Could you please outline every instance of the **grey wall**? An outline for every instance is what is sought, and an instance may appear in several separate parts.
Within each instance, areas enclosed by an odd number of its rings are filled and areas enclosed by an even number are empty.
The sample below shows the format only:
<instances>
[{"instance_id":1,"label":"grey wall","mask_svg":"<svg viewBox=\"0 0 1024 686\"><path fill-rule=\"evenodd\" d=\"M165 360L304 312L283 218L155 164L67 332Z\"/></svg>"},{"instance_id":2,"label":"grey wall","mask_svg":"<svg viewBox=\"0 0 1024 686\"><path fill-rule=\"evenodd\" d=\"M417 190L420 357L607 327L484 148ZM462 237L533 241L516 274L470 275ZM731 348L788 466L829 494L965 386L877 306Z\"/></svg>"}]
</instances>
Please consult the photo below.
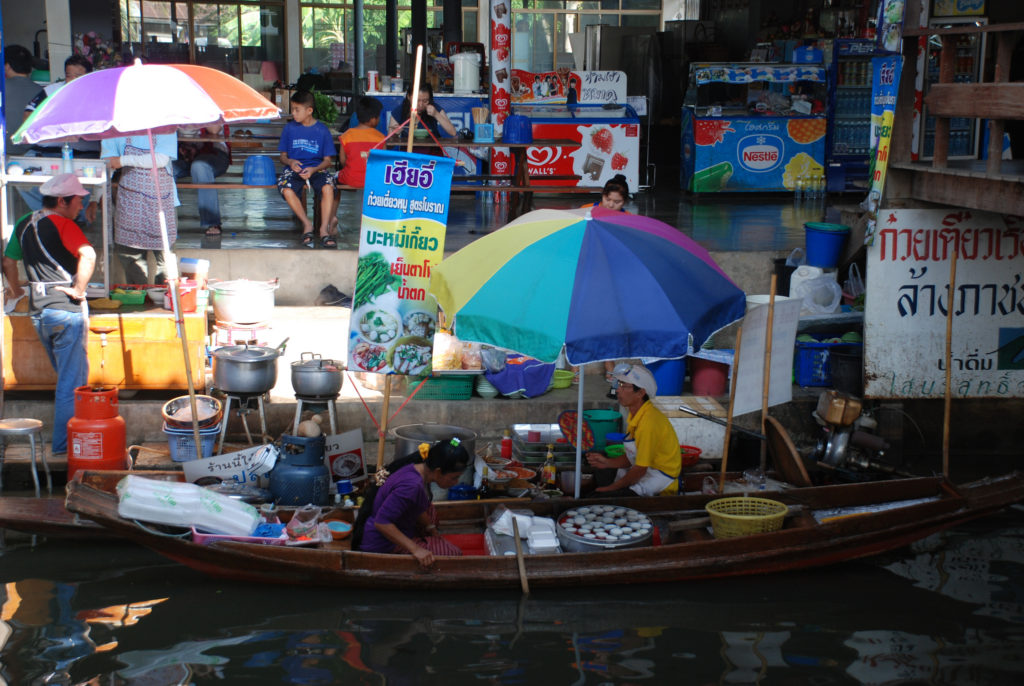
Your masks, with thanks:
<instances>
[{"instance_id":1,"label":"grey wall","mask_svg":"<svg viewBox=\"0 0 1024 686\"><path fill-rule=\"evenodd\" d=\"M22 45L31 51L35 32L40 29L45 28L45 4L41 2L27 2L23 0L1 0L0 5L3 15L4 45ZM40 34L41 50L45 52L47 38L46 34Z\"/></svg>"}]
</instances>

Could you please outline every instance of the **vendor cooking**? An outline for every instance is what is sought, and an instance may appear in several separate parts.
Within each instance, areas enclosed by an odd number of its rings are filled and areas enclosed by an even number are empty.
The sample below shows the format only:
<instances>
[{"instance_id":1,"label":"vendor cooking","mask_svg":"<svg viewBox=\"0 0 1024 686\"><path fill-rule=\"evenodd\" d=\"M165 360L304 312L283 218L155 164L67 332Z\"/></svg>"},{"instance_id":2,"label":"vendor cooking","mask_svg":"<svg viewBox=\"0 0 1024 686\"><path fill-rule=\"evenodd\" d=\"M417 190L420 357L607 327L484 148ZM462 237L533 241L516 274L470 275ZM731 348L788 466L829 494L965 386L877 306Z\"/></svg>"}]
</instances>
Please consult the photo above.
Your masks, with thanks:
<instances>
[{"instance_id":1,"label":"vendor cooking","mask_svg":"<svg viewBox=\"0 0 1024 686\"><path fill-rule=\"evenodd\" d=\"M433 565L435 555L448 556L460 556L462 551L438 534L435 509L431 503L430 486L433 482L445 490L455 485L470 462L468 454L457 437L431 445L424 443L413 453L391 463L382 486L370 488L358 514L354 528L353 549L376 553L412 554L424 568Z\"/></svg>"},{"instance_id":2,"label":"vendor cooking","mask_svg":"<svg viewBox=\"0 0 1024 686\"><path fill-rule=\"evenodd\" d=\"M14 299L25 295L19 280L17 260L23 261L29 284L29 309L34 327L57 373L52 448L54 454L67 452L67 422L73 416L75 388L87 384L88 362L85 345L87 326L86 287L95 267L96 253L74 220L82 208L82 200L88 193L73 173L55 175L40 187L43 208L25 216L16 225L2 259L2 268L7 281L6 297Z\"/></svg>"},{"instance_id":3,"label":"vendor cooking","mask_svg":"<svg viewBox=\"0 0 1024 686\"><path fill-rule=\"evenodd\" d=\"M611 375L618 381L618 402L629 411L625 445L626 455L614 459L598 452L587 452L588 463L596 469L595 482L598 486L592 496L597 497L618 497L647 496L677 493L682 468L680 450L675 430L662 412L654 406L652 400L656 395L657 385L653 375L645 366L637 364L621 364L616 366Z\"/></svg>"}]
</instances>

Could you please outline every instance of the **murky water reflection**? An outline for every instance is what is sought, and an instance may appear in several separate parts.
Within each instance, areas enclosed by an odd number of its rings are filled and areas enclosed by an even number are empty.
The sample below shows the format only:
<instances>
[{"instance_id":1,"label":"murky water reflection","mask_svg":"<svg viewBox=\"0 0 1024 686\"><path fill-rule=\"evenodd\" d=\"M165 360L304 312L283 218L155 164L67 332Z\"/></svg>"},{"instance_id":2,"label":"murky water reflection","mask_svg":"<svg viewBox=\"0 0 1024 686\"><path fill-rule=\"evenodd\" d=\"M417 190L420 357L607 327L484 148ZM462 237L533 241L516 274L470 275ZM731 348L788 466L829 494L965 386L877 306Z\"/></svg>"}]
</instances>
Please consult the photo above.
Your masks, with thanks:
<instances>
[{"instance_id":1,"label":"murky water reflection","mask_svg":"<svg viewBox=\"0 0 1024 686\"><path fill-rule=\"evenodd\" d=\"M749 684L1019 684L1024 680L1024 511L1016 508L881 559L824 570L747 579L655 586L539 592L525 599L514 593L380 593L245 585L210 580L133 546L49 542L11 546L0 557L0 676L10 684L84 683L111 684L243 683L248 684Z\"/></svg>"}]
</instances>

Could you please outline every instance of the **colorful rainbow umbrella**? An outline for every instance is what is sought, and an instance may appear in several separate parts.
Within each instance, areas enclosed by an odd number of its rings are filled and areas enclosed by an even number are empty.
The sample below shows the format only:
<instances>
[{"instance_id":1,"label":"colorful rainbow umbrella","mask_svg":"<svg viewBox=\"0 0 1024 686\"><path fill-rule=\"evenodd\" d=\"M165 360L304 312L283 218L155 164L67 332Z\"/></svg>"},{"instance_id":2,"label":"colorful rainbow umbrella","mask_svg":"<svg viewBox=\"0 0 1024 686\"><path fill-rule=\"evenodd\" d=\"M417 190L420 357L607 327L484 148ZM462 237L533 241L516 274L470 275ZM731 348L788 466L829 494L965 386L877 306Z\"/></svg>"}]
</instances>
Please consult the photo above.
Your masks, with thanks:
<instances>
[{"instance_id":1,"label":"colorful rainbow umbrella","mask_svg":"<svg viewBox=\"0 0 1024 686\"><path fill-rule=\"evenodd\" d=\"M461 339L503 347L547 361L554 361L563 347L571 364L638 357L675 358L688 354L690 342L698 348L712 333L745 315L745 295L699 245L673 227L650 218L595 208L572 210L537 210L524 215L505 227L478 240L443 261L432 271L430 288ZM577 423L575 497L580 498L583 422ZM577 416L583 416L583 374L578 389Z\"/></svg>"},{"instance_id":2,"label":"colorful rainbow umbrella","mask_svg":"<svg viewBox=\"0 0 1024 686\"><path fill-rule=\"evenodd\" d=\"M567 360L573 364L637 357L672 358L687 354L690 335L696 348L717 330L745 315L745 295L698 244L671 226L650 218L595 208L573 210L540 210L531 212L452 255L433 270L430 287L461 339L497 345L547 361L555 361L564 344Z\"/></svg>"},{"instance_id":3,"label":"colorful rainbow umbrella","mask_svg":"<svg viewBox=\"0 0 1024 686\"><path fill-rule=\"evenodd\" d=\"M184 126L279 117L279 108L246 84L229 74L211 68L193 65L143 64L137 60L132 66L98 70L71 81L43 102L11 137L17 143L35 143L45 141L88 140L153 133L167 133Z\"/></svg>"}]
</instances>

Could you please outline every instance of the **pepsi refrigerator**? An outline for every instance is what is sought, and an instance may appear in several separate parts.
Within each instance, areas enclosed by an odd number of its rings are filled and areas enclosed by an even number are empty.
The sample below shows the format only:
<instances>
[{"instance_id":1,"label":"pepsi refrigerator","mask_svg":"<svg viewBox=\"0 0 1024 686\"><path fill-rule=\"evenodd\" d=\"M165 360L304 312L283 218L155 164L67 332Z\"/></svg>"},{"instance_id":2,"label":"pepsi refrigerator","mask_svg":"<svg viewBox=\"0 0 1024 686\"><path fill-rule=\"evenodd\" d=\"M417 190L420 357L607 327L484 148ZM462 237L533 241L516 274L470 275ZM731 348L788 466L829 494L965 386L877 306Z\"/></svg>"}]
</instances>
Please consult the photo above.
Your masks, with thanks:
<instances>
[{"instance_id":1,"label":"pepsi refrigerator","mask_svg":"<svg viewBox=\"0 0 1024 686\"><path fill-rule=\"evenodd\" d=\"M922 103L928 92L931 84L939 82L939 67L942 48L942 35L932 34L920 40L918 57L919 71L924 73L922 87L915 95L915 118L919 124L916 140L912 146L912 160L930 159L934 156L935 118L929 115L927 106ZM954 46L955 54L953 65L955 83L979 83L985 68L986 33L968 33L957 35ZM955 117L950 119L948 159L976 159L978 155L982 120L964 117ZM929 21L929 28L946 28L966 24L984 25L988 23L987 17L936 17Z\"/></svg>"},{"instance_id":2,"label":"pepsi refrigerator","mask_svg":"<svg viewBox=\"0 0 1024 686\"><path fill-rule=\"evenodd\" d=\"M871 58L889 53L878 50L876 40L850 39L835 39L832 43L828 65L829 93L828 113L829 121L826 140L827 160L826 180L828 192L867 191L869 177L872 76Z\"/></svg>"},{"instance_id":3,"label":"pepsi refrigerator","mask_svg":"<svg viewBox=\"0 0 1024 686\"><path fill-rule=\"evenodd\" d=\"M690 69L690 83L682 113L681 150L681 188L696 193L729 192L791 192L796 190L798 180L816 179L824 175L827 85L825 67L818 64L724 63L693 63Z\"/></svg>"}]
</instances>

